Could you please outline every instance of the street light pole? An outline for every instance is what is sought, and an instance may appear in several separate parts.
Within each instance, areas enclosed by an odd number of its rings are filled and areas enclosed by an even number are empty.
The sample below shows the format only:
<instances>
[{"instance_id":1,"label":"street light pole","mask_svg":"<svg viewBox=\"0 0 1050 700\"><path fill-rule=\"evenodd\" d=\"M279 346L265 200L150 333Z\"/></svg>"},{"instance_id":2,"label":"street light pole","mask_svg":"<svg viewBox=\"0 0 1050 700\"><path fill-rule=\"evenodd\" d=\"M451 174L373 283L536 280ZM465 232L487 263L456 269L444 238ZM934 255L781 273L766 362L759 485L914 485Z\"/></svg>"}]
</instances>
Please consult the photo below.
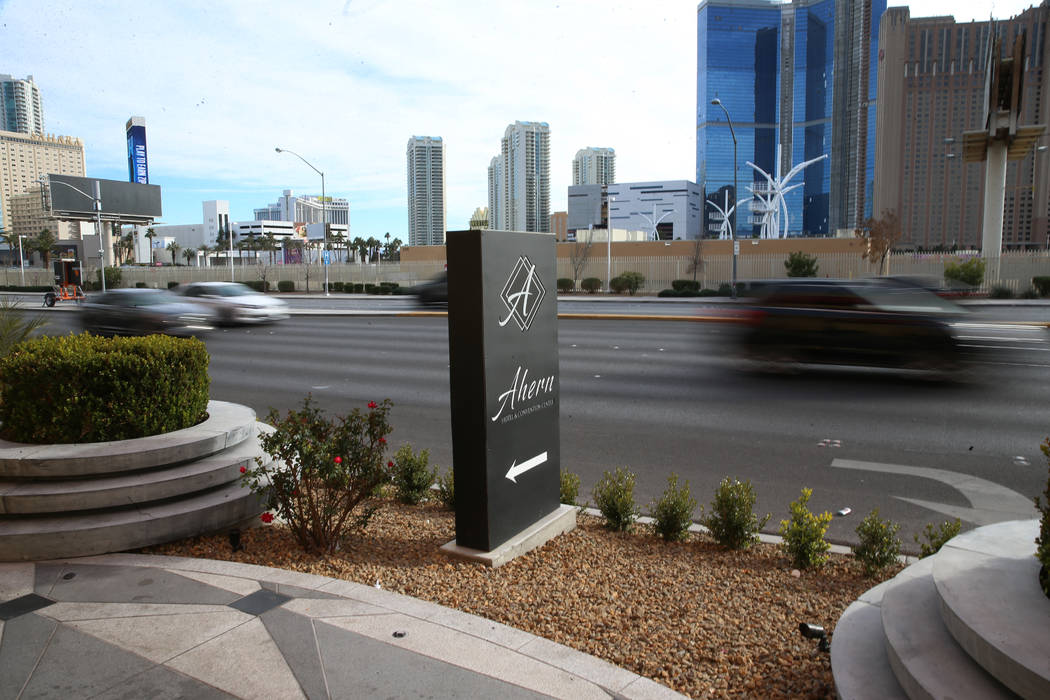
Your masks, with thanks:
<instances>
[{"instance_id":1,"label":"street light pole","mask_svg":"<svg viewBox=\"0 0 1050 700\"><path fill-rule=\"evenodd\" d=\"M93 206L95 214L95 227L99 245L100 265L99 273L101 282L102 292L106 292L105 273L104 274L105 264L104 246L102 238L102 230L101 215L102 209L99 179L93 182L93 196L68 183L60 181L51 181L47 179L48 185L57 184L63 185L75 191L80 194L93 200ZM40 182L44 183L44 178L40 177Z\"/></svg>"},{"instance_id":2,"label":"street light pole","mask_svg":"<svg viewBox=\"0 0 1050 700\"><path fill-rule=\"evenodd\" d=\"M24 258L23 254L22 239L26 236L23 234L18 234L19 244L20 262L21 284L23 288L25 287L24 266Z\"/></svg>"},{"instance_id":3,"label":"street light pole","mask_svg":"<svg viewBox=\"0 0 1050 700\"><path fill-rule=\"evenodd\" d=\"M327 215L325 189L325 177L323 172L315 167L299 154L289 150L275 147L275 151L279 153L287 152L295 156L320 175L322 187L322 198L323 239L322 262L324 273L324 280L325 296L330 296L329 285L329 276L328 265L324 262L323 255L327 248Z\"/></svg>"},{"instance_id":4,"label":"street light pole","mask_svg":"<svg viewBox=\"0 0 1050 700\"><path fill-rule=\"evenodd\" d=\"M612 205L616 197L607 197L607 293L611 295L611 248L612 226L611 215Z\"/></svg>"},{"instance_id":5,"label":"street light pole","mask_svg":"<svg viewBox=\"0 0 1050 700\"><path fill-rule=\"evenodd\" d=\"M737 240L738 197L737 172L737 140L731 119L727 109L718 97L711 100L711 104L721 107L726 117L730 129L734 147L733 170L734 200L732 219L732 226L731 237L733 241L732 275L731 290L731 299L737 299L737 259L739 247Z\"/></svg>"}]
</instances>

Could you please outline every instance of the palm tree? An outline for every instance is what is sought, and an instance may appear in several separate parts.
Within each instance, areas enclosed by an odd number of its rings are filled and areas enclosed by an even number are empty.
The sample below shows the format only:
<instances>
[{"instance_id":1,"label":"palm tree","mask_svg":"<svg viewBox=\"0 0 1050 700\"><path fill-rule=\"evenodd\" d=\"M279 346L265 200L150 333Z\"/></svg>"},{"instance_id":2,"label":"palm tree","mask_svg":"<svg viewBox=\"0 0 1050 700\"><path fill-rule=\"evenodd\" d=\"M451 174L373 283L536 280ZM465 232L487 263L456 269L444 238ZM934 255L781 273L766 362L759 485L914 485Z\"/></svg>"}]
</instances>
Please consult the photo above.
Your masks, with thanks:
<instances>
[{"instance_id":1,"label":"palm tree","mask_svg":"<svg viewBox=\"0 0 1050 700\"><path fill-rule=\"evenodd\" d=\"M135 248L134 231L130 231L120 238L122 253L121 259L125 261L129 259L134 252Z\"/></svg>"},{"instance_id":2,"label":"palm tree","mask_svg":"<svg viewBox=\"0 0 1050 700\"><path fill-rule=\"evenodd\" d=\"M41 253L45 269L50 268L50 258L57 242L55 235L48 228L44 228L35 236L31 240L31 248Z\"/></svg>"},{"instance_id":3,"label":"palm tree","mask_svg":"<svg viewBox=\"0 0 1050 700\"><path fill-rule=\"evenodd\" d=\"M394 260L395 256L399 261L400 249L403 244L400 238L395 237L395 238L387 244L387 254L388 260Z\"/></svg>"},{"instance_id":4,"label":"palm tree","mask_svg":"<svg viewBox=\"0 0 1050 700\"><path fill-rule=\"evenodd\" d=\"M269 261L272 266L274 263L274 256L275 252L278 248L276 237L272 232L267 232L263 234L263 238L260 244L261 249L269 253Z\"/></svg>"},{"instance_id":5,"label":"palm tree","mask_svg":"<svg viewBox=\"0 0 1050 700\"><path fill-rule=\"evenodd\" d=\"M171 254L172 264L173 266L177 264L177 252L182 247L173 240L167 245L167 249Z\"/></svg>"},{"instance_id":6,"label":"palm tree","mask_svg":"<svg viewBox=\"0 0 1050 700\"><path fill-rule=\"evenodd\" d=\"M145 238L149 239L150 251L150 264L152 265L154 261L153 258L153 248L152 244L153 240L156 236L156 233L153 227L148 227L145 234Z\"/></svg>"},{"instance_id":7,"label":"palm tree","mask_svg":"<svg viewBox=\"0 0 1050 700\"><path fill-rule=\"evenodd\" d=\"M208 254L213 251L210 246L206 244L202 244L199 248L199 250L203 256L204 262L204 267L208 267Z\"/></svg>"},{"instance_id":8,"label":"palm tree","mask_svg":"<svg viewBox=\"0 0 1050 700\"><path fill-rule=\"evenodd\" d=\"M369 237L366 242L368 247L368 257L370 262L374 261L378 257L378 253L381 243L376 237Z\"/></svg>"},{"instance_id":9,"label":"palm tree","mask_svg":"<svg viewBox=\"0 0 1050 700\"><path fill-rule=\"evenodd\" d=\"M11 231L4 229L0 229L0 238L7 244L9 252L9 259L13 265L15 252L19 245L19 235Z\"/></svg>"},{"instance_id":10,"label":"palm tree","mask_svg":"<svg viewBox=\"0 0 1050 700\"><path fill-rule=\"evenodd\" d=\"M337 232L332 234L329 238L329 246L331 250L338 246L340 248L345 247L346 240L346 236L341 232Z\"/></svg>"},{"instance_id":11,"label":"palm tree","mask_svg":"<svg viewBox=\"0 0 1050 700\"><path fill-rule=\"evenodd\" d=\"M367 249L367 242L361 237L359 236L354 238L353 242L353 246L358 259L363 264Z\"/></svg>"},{"instance_id":12,"label":"palm tree","mask_svg":"<svg viewBox=\"0 0 1050 700\"><path fill-rule=\"evenodd\" d=\"M183 250L183 256L186 260L187 267L189 266L191 261L196 258L198 251L193 248L188 248Z\"/></svg>"}]
</instances>

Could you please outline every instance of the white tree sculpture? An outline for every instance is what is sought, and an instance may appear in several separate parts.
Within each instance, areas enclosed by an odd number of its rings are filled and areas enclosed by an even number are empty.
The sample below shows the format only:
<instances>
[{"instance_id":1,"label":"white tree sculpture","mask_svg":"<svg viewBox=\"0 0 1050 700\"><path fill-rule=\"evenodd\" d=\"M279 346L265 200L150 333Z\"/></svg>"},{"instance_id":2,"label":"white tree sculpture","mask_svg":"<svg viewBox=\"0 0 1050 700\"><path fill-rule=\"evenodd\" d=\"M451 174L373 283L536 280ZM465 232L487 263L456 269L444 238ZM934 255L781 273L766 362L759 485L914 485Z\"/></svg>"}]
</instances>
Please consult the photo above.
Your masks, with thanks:
<instances>
[{"instance_id":1,"label":"white tree sculpture","mask_svg":"<svg viewBox=\"0 0 1050 700\"><path fill-rule=\"evenodd\" d=\"M788 186L791 179L807 167L828 157L826 153L818 157L804 162L791 168L787 174L782 177L774 177L749 160L746 164L762 175L766 180L767 188L759 188L761 192L749 187L755 195L755 199L760 202L759 213L761 217L762 238L786 238L789 226L789 214L784 196L804 183ZM780 147L778 143L775 171L780 173ZM781 212L783 216L783 228L781 224Z\"/></svg>"},{"instance_id":2,"label":"white tree sculpture","mask_svg":"<svg viewBox=\"0 0 1050 700\"><path fill-rule=\"evenodd\" d=\"M711 204L719 213L722 217L719 230L719 240L727 240L733 238L733 234L732 225L730 220L738 204L748 201L750 198L742 200L731 207L728 204L728 191L725 192L724 206L721 206L714 201L709 199L707 203Z\"/></svg>"}]
</instances>

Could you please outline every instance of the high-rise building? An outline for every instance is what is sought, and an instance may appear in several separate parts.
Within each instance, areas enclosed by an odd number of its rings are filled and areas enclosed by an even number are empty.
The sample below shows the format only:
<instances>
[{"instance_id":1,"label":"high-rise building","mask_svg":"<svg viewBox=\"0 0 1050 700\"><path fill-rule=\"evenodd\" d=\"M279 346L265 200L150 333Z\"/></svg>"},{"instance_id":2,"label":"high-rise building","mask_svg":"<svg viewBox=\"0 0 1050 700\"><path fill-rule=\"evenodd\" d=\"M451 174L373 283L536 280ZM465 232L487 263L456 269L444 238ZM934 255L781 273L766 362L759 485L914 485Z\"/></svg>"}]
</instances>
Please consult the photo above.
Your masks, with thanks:
<instances>
[{"instance_id":1,"label":"high-rise building","mask_svg":"<svg viewBox=\"0 0 1050 700\"><path fill-rule=\"evenodd\" d=\"M760 216L751 215L749 187L760 191L767 185L764 177L745 164L750 161L768 173L782 178L792 167L823 155L827 157L800 172L792 182L803 186L786 194L789 235L832 236L839 229L852 229L871 213L870 189L874 171L876 76L879 21L887 0L702 0L698 7L697 136L696 177L708 200L720 189L739 187L738 236L759 235ZM705 232L715 209L705 206ZM734 127L730 130L726 112Z\"/></svg>"},{"instance_id":2,"label":"high-rise building","mask_svg":"<svg viewBox=\"0 0 1050 700\"><path fill-rule=\"evenodd\" d=\"M498 230L509 230L539 232L550 232L549 127L547 123L517 121L506 128L501 144L501 153L490 162L488 173L490 228Z\"/></svg>"},{"instance_id":3,"label":"high-rise building","mask_svg":"<svg viewBox=\"0 0 1050 700\"><path fill-rule=\"evenodd\" d=\"M600 148L588 147L577 151L573 161L573 185L606 185L615 183L615 151L611 148Z\"/></svg>"},{"instance_id":4,"label":"high-rise building","mask_svg":"<svg viewBox=\"0 0 1050 700\"><path fill-rule=\"evenodd\" d=\"M440 137L414 136L408 140L406 151L408 218L408 246L428 245L443 245L446 228L445 199L445 154L444 143Z\"/></svg>"},{"instance_id":5,"label":"high-rise building","mask_svg":"<svg viewBox=\"0 0 1050 700\"><path fill-rule=\"evenodd\" d=\"M254 221L281 221L301 223L322 223L326 216L328 224L339 224L349 226L349 203L347 199L326 196L322 204L322 196L296 196L291 189L285 189L279 201L253 210Z\"/></svg>"},{"instance_id":6,"label":"high-rise building","mask_svg":"<svg viewBox=\"0 0 1050 700\"><path fill-rule=\"evenodd\" d=\"M27 193L38 187L40 176L51 174L85 176L85 165L84 146L79 138L64 136L50 136L0 131L0 213L3 217L0 226L13 228L11 198L15 195Z\"/></svg>"},{"instance_id":7,"label":"high-rise building","mask_svg":"<svg viewBox=\"0 0 1050 700\"><path fill-rule=\"evenodd\" d=\"M4 73L0 78L0 130L27 134L44 135L44 126L42 106L39 90L30 75L24 80L17 79Z\"/></svg>"},{"instance_id":8,"label":"high-rise building","mask_svg":"<svg viewBox=\"0 0 1050 700\"><path fill-rule=\"evenodd\" d=\"M874 194L875 213L894 212L900 220L903 235L899 244L925 248L974 248L982 246L985 162L964 162L963 133L984 130L986 70L993 39L1000 36L1003 56L1009 56L1018 35L1025 33L1025 53L1022 60L1020 125L1050 124L1050 3L1045 2L1005 21L956 23L952 17L911 18L908 7L889 8L883 16L880 34L880 61L877 123L879 135ZM1050 206L1050 135L1045 134L1022 159L1007 162L1002 242L1005 249L1047 248Z\"/></svg>"}]
</instances>

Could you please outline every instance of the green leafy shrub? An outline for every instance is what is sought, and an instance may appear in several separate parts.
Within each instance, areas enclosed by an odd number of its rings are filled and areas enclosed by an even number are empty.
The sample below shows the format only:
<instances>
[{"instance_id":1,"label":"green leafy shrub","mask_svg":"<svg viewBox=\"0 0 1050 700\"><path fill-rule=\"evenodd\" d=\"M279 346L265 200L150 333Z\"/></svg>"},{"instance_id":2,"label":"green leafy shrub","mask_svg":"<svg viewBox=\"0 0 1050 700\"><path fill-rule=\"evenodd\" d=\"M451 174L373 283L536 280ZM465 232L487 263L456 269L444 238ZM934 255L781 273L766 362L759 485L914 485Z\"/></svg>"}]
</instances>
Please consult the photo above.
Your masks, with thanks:
<instances>
[{"instance_id":1,"label":"green leafy shrub","mask_svg":"<svg viewBox=\"0 0 1050 700\"><path fill-rule=\"evenodd\" d=\"M31 293L39 292L40 293L44 293L53 291L53 286L47 285L28 285L24 286L18 285L0 285L0 291L5 291Z\"/></svg>"},{"instance_id":2,"label":"green leafy shrub","mask_svg":"<svg viewBox=\"0 0 1050 700\"><path fill-rule=\"evenodd\" d=\"M242 473L242 482L255 493L266 496L268 507L276 511L305 550L332 555L350 527L364 527L376 509L365 504L380 485L389 480L389 474L384 464L386 437L392 430L388 421L391 401L369 402L367 414L355 408L350 415L327 419L307 395L300 410L292 409L282 418L272 409L266 419L274 428L273 432L260 436L261 447L271 459L256 458L257 466ZM273 519L271 513L263 513L264 523Z\"/></svg>"},{"instance_id":3,"label":"green leafy shrub","mask_svg":"<svg viewBox=\"0 0 1050 700\"><path fill-rule=\"evenodd\" d=\"M46 323L45 317L39 313L33 316L26 316L18 310L20 303L16 300L11 300L7 297L0 297L0 358L7 356L15 346L29 338L35 330Z\"/></svg>"},{"instance_id":4,"label":"green leafy shrub","mask_svg":"<svg viewBox=\"0 0 1050 700\"><path fill-rule=\"evenodd\" d=\"M788 277L813 277L817 276L819 269L817 258L802 251L790 252L787 259L783 262Z\"/></svg>"},{"instance_id":5,"label":"green leafy shrub","mask_svg":"<svg viewBox=\"0 0 1050 700\"><path fill-rule=\"evenodd\" d=\"M732 287L730 283L721 283L715 295L724 297L732 295ZM739 296L744 291L744 284L738 282L736 288Z\"/></svg>"},{"instance_id":6,"label":"green leafy shrub","mask_svg":"<svg viewBox=\"0 0 1050 700\"><path fill-rule=\"evenodd\" d=\"M936 554L944 544L959 534L961 530L961 520L957 518L954 522L950 521L944 521L936 529L932 523L926 525L923 535L927 542L921 542L919 535L914 535L914 541L921 545L920 558L924 558Z\"/></svg>"},{"instance_id":7,"label":"green leafy shrub","mask_svg":"<svg viewBox=\"0 0 1050 700\"><path fill-rule=\"evenodd\" d=\"M757 498L750 481L741 482L727 476L721 481L711 505L711 515L704 517L701 509L701 522L711 533L716 542L725 547L736 550L744 549L758 541L758 533L771 517L768 513L759 521L753 510Z\"/></svg>"},{"instance_id":8,"label":"green leafy shrub","mask_svg":"<svg viewBox=\"0 0 1050 700\"><path fill-rule=\"evenodd\" d=\"M582 280L581 284L581 288L588 293L594 294L602 289L602 283L601 279L594 277L589 277Z\"/></svg>"},{"instance_id":9,"label":"green leafy shrub","mask_svg":"<svg viewBox=\"0 0 1050 700\"><path fill-rule=\"evenodd\" d=\"M1014 298L1014 293L1010 288L1004 285L993 285L989 291L989 298L994 299L1010 299Z\"/></svg>"},{"instance_id":10,"label":"green leafy shrub","mask_svg":"<svg viewBox=\"0 0 1050 700\"><path fill-rule=\"evenodd\" d=\"M668 479L668 486L658 501L650 506L650 514L653 519L652 531L666 541L672 542L684 540L692 523L692 516L697 506L697 502L691 495L688 481L679 489L677 475L673 473Z\"/></svg>"},{"instance_id":11,"label":"green leafy shrub","mask_svg":"<svg viewBox=\"0 0 1050 700\"><path fill-rule=\"evenodd\" d=\"M355 283L353 286L353 293L364 293L365 289L365 285L362 283Z\"/></svg>"},{"instance_id":12,"label":"green leafy shrub","mask_svg":"<svg viewBox=\"0 0 1050 700\"><path fill-rule=\"evenodd\" d=\"M284 293L293 292L295 289L295 285L294 281L290 280L279 280L278 283L278 291Z\"/></svg>"},{"instance_id":13,"label":"green leafy shrub","mask_svg":"<svg viewBox=\"0 0 1050 700\"><path fill-rule=\"evenodd\" d=\"M569 293L573 291L575 286L574 280L570 278L557 278L557 288L560 293Z\"/></svg>"},{"instance_id":14,"label":"green leafy shrub","mask_svg":"<svg viewBox=\"0 0 1050 700\"><path fill-rule=\"evenodd\" d=\"M181 284L177 281L168 281L167 284L167 289L171 290L172 289L176 288Z\"/></svg>"},{"instance_id":15,"label":"green leafy shrub","mask_svg":"<svg viewBox=\"0 0 1050 700\"><path fill-rule=\"evenodd\" d=\"M1036 276L1032 278L1032 285L1041 297L1050 296L1050 276Z\"/></svg>"},{"instance_id":16,"label":"green leafy shrub","mask_svg":"<svg viewBox=\"0 0 1050 700\"><path fill-rule=\"evenodd\" d=\"M1040 297L1039 293L1033 288L1026 289L1017 296L1022 299L1036 299Z\"/></svg>"},{"instance_id":17,"label":"green leafy shrub","mask_svg":"<svg viewBox=\"0 0 1050 700\"><path fill-rule=\"evenodd\" d=\"M268 280L251 280L243 283L255 291L263 293L268 292L270 288L270 284Z\"/></svg>"},{"instance_id":18,"label":"green leafy shrub","mask_svg":"<svg viewBox=\"0 0 1050 700\"><path fill-rule=\"evenodd\" d=\"M779 533L783 540L781 547L790 558L794 566L799 569L807 569L821 566L827 559L826 553L830 547L824 536L833 516L827 511L817 516L809 510L807 505L813 491L808 488L803 488L799 499L790 504L791 519L781 521Z\"/></svg>"},{"instance_id":19,"label":"green leafy shrub","mask_svg":"<svg viewBox=\"0 0 1050 700\"><path fill-rule=\"evenodd\" d=\"M453 511L456 509L454 482L454 471L450 468L436 478L438 499L446 509Z\"/></svg>"},{"instance_id":20,"label":"green leafy shrub","mask_svg":"<svg viewBox=\"0 0 1050 700\"><path fill-rule=\"evenodd\" d=\"M683 279L677 279L672 281L672 288L676 291L680 292L685 291L693 291L700 292L700 282L695 280Z\"/></svg>"},{"instance_id":21,"label":"green leafy shrub","mask_svg":"<svg viewBox=\"0 0 1050 700\"><path fill-rule=\"evenodd\" d=\"M80 443L136 438L178 430L194 425L204 418L208 400L208 352L202 341L157 335L131 338L103 338L87 334L37 338L23 343L0 361L0 419L5 439L31 443Z\"/></svg>"},{"instance_id":22,"label":"green leafy shrub","mask_svg":"<svg viewBox=\"0 0 1050 700\"><path fill-rule=\"evenodd\" d=\"M602 478L595 486L592 493L593 498L598 509L602 514L609 529L620 532L627 532L631 530L634 521L639 513L634 500L635 474L625 468L618 467L614 473L604 472Z\"/></svg>"},{"instance_id":23,"label":"green leafy shrub","mask_svg":"<svg viewBox=\"0 0 1050 700\"><path fill-rule=\"evenodd\" d=\"M560 503L573 506L578 505L577 501L580 483L580 478L577 474L563 470L560 470Z\"/></svg>"},{"instance_id":24,"label":"green leafy shrub","mask_svg":"<svg viewBox=\"0 0 1050 700\"><path fill-rule=\"evenodd\" d=\"M612 279L610 283L610 287L614 293L626 293L633 295L644 284L645 278L641 273L627 271Z\"/></svg>"},{"instance_id":25,"label":"green leafy shrub","mask_svg":"<svg viewBox=\"0 0 1050 700\"><path fill-rule=\"evenodd\" d=\"M135 287L138 288L147 288L147 284L143 281L140 281L135 283Z\"/></svg>"},{"instance_id":26,"label":"green leafy shrub","mask_svg":"<svg viewBox=\"0 0 1050 700\"><path fill-rule=\"evenodd\" d=\"M104 270L106 290L120 287L122 282L122 270L117 267L105 267ZM101 289L102 271L96 271L96 279L97 289Z\"/></svg>"},{"instance_id":27,"label":"green leafy shrub","mask_svg":"<svg viewBox=\"0 0 1050 700\"><path fill-rule=\"evenodd\" d=\"M331 291L339 293L343 293L345 289L345 282L332 282L329 286Z\"/></svg>"},{"instance_id":28,"label":"green leafy shrub","mask_svg":"<svg viewBox=\"0 0 1050 700\"><path fill-rule=\"evenodd\" d=\"M372 295L378 293L379 288L377 285L370 283L365 283L364 286L364 293Z\"/></svg>"},{"instance_id":29,"label":"green leafy shrub","mask_svg":"<svg viewBox=\"0 0 1050 700\"><path fill-rule=\"evenodd\" d=\"M950 261L945 263L944 274L945 280L954 280L973 287L977 287L983 284L985 272L985 261L981 258L974 257L960 262Z\"/></svg>"},{"instance_id":30,"label":"green leafy shrub","mask_svg":"<svg viewBox=\"0 0 1050 700\"><path fill-rule=\"evenodd\" d=\"M901 525L887 521L882 521L878 516L878 509L873 509L871 513L862 521L855 531L859 539L859 545L853 548L854 556L862 563L866 576L874 576L887 567L896 562L901 552L901 542L897 535Z\"/></svg>"},{"instance_id":31,"label":"green leafy shrub","mask_svg":"<svg viewBox=\"0 0 1050 700\"><path fill-rule=\"evenodd\" d=\"M656 296L663 298L676 298L682 296L682 292L672 289L663 289L658 292Z\"/></svg>"},{"instance_id":32,"label":"green leafy shrub","mask_svg":"<svg viewBox=\"0 0 1050 700\"><path fill-rule=\"evenodd\" d=\"M706 288L699 290L698 296L705 297L715 296L719 296L720 293L716 290Z\"/></svg>"},{"instance_id":33,"label":"green leafy shrub","mask_svg":"<svg viewBox=\"0 0 1050 700\"><path fill-rule=\"evenodd\" d=\"M1037 548L1036 556L1041 565L1040 581L1044 594L1050 597L1050 476L1048 476L1046 488L1043 494L1044 503L1038 495L1035 499L1035 505L1041 514L1040 521L1040 532L1035 541ZM1039 447L1050 463L1050 437Z\"/></svg>"},{"instance_id":34,"label":"green leafy shrub","mask_svg":"<svg viewBox=\"0 0 1050 700\"><path fill-rule=\"evenodd\" d=\"M428 466L429 460L429 450L421 450L418 454L414 453L410 444L405 444L395 453L392 479L395 489L396 498L401 502L412 505L418 504L426 498L435 477L435 472Z\"/></svg>"}]
</instances>

